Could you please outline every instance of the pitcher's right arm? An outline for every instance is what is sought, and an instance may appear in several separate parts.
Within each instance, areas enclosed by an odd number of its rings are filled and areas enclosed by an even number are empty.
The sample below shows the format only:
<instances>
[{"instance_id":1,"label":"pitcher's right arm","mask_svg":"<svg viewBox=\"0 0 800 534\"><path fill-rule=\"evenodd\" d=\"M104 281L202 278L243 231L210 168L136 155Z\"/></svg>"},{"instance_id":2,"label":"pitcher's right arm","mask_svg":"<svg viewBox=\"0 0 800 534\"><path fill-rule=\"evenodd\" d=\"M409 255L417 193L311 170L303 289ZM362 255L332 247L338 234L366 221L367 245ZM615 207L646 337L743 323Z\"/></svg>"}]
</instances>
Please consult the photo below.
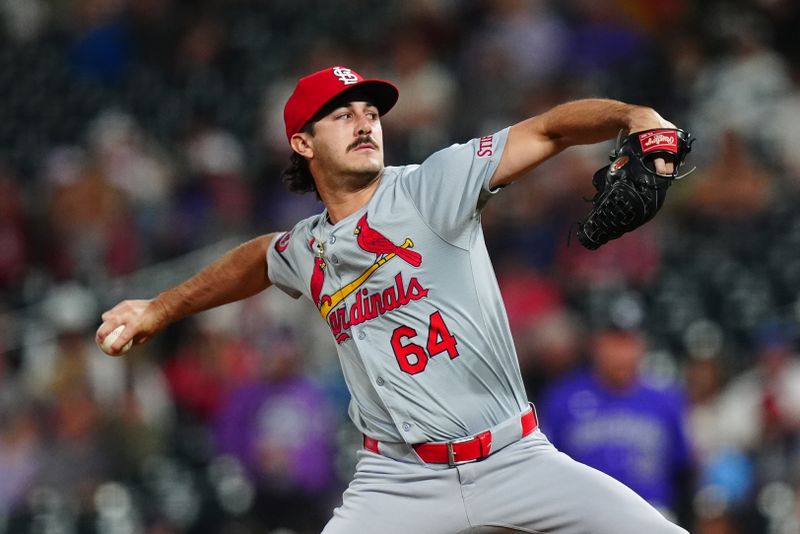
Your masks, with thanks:
<instances>
[{"instance_id":1,"label":"pitcher's right arm","mask_svg":"<svg viewBox=\"0 0 800 534\"><path fill-rule=\"evenodd\" d=\"M267 251L273 239L280 234L272 233L257 237L234 248L191 278L151 299L125 300L102 314L103 323L96 333L96 341L100 344L109 333L121 324L126 328L111 346L109 353L115 356L120 355L120 351L131 338L135 344L142 344L170 324L189 315L255 295L272 285L268 276Z\"/></svg>"}]
</instances>

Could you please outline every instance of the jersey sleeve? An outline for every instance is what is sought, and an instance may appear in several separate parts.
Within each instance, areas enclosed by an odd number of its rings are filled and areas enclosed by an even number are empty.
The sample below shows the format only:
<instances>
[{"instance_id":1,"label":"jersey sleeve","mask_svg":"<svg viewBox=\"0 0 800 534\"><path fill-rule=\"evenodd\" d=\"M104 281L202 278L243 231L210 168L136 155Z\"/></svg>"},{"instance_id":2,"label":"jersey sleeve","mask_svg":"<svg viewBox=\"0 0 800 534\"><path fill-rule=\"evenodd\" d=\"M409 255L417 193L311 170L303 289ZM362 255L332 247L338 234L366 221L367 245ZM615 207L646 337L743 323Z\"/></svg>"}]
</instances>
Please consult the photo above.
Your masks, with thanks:
<instances>
[{"instance_id":1,"label":"jersey sleeve","mask_svg":"<svg viewBox=\"0 0 800 534\"><path fill-rule=\"evenodd\" d=\"M302 239L291 231L277 236L270 245L267 251L267 271L270 282L296 300L302 295L302 278L299 268L298 248L301 244Z\"/></svg>"},{"instance_id":2,"label":"jersey sleeve","mask_svg":"<svg viewBox=\"0 0 800 534\"><path fill-rule=\"evenodd\" d=\"M508 133L508 128L497 133L474 139L466 143L453 145L434 153L421 164L402 177L403 184L412 202L427 225L443 239L456 246L467 248L473 230L479 223L479 215L488 200L498 189L490 190L488 185L501 159Z\"/></svg>"}]
</instances>

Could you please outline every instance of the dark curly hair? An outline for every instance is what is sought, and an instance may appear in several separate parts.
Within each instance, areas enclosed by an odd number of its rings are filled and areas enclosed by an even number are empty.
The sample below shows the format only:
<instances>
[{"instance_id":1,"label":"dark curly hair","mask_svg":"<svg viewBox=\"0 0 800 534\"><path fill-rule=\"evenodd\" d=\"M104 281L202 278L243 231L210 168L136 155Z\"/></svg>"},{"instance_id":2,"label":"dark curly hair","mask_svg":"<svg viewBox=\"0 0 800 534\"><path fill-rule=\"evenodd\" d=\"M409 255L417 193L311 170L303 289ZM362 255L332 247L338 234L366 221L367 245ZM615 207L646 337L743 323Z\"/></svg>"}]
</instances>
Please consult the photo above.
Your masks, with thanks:
<instances>
[{"instance_id":1,"label":"dark curly hair","mask_svg":"<svg viewBox=\"0 0 800 534\"><path fill-rule=\"evenodd\" d=\"M291 192L302 194L312 192L316 193L319 198L314 180L311 174L308 159L295 152L291 153L289 166L283 170L281 176L283 181ZM314 122L312 120L304 126L301 132L314 135Z\"/></svg>"}]
</instances>

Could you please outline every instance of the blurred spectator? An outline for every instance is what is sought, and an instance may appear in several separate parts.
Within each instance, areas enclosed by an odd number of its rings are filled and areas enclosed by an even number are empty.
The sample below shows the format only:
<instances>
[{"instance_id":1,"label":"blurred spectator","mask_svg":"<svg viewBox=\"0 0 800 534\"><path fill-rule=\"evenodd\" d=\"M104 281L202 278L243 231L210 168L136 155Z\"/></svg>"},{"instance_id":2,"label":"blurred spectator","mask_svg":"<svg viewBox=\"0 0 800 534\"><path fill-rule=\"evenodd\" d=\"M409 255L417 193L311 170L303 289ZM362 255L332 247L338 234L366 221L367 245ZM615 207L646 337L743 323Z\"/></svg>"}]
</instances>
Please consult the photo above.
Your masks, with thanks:
<instances>
[{"instance_id":1,"label":"blurred spectator","mask_svg":"<svg viewBox=\"0 0 800 534\"><path fill-rule=\"evenodd\" d=\"M780 497L794 500L794 489L800 481L800 472L797 468L800 451L798 444L800 421L800 362L795 351L796 334L792 325L782 321L771 320L763 323L752 332L751 347L756 366L732 378L709 408L713 408L714 441L716 448L707 452L699 479L701 485L700 494L714 492L717 503L726 512L722 518L733 515L741 526L741 532L762 532L779 531L796 521L793 508L775 505Z\"/></svg>"},{"instance_id":2,"label":"blurred spectator","mask_svg":"<svg viewBox=\"0 0 800 534\"><path fill-rule=\"evenodd\" d=\"M250 219L251 209L250 197L244 173L244 151L240 141L228 131L209 125L201 124L188 138L184 147L191 175L204 186L210 198L213 209L213 223L209 229L226 234L236 234L246 231L246 226Z\"/></svg>"},{"instance_id":3,"label":"blurred spectator","mask_svg":"<svg viewBox=\"0 0 800 534\"><path fill-rule=\"evenodd\" d=\"M800 482L800 473L788 467L794 464L798 450L795 443L800 429L800 361L795 351L796 338L791 326L774 320L761 325L753 334L752 347L755 366L733 379L724 390L721 400L722 405L720 415L721 425L726 431L732 443L742 451L753 451L776 449L781 458L763 474L768 480L789 478Z\"/></svg>"},{"instance_id":4,"label":"blurred spectator","mask_svg":"<svg viewBox=\"0 0 800 534\"><path fill-rule=\"evenodd\" d=\"M569 43L569 35L565 23L544 1L504 0L489 0L486 4L486 13L479 19L482 23L468 37L461 55L461 78L468 81L461 89L464 100L462 107L471 111L457 117L467 136L484 135L516 122L514 112L518 107L524 93L541 87L558 76L567 63Z\"/></svg>"},{"instance_id":5,"label":"blurred spectator","mask_svg":"<svg viewBox=\"0 0 800 534\"><path fill-rule=\"evenodd\" d=\"M577 70L585 76L600 75L620 69L630 70L636 63L645 59L648 49L640 28L633 24L626 14L617 9L609 9L608 3L600 0L571 0L568 5L575 19L569 58L570 68Z\"/></svg>"},{"instance_id":6,"label":"blurred spectator","mask_svg":"<svg viewBox=\"0 0 800 534\"><path fill-rule=\"evenodd\" d=\"M99 114L88 126L88 141L90 156L95 163L98 172L102 174L109 183L123 192L137 221L137 232L146 243L151 243L166 221L167 215L165 211L168 206L173 181L171 163L161 149L146 137L133 116L115 110L106 110Z\"/></svg>"},{"instance_id":7,"label":"blurred spectator","mask_svg":"<svg viewBox=\"0 0 800 534\"><path fill-rule=\"evenodd\" d=\"M774 120L766 121L764 125L767 139L767 155L775 159L779 168L786 172L788 181L795 190L800 190L800 125L796 119L800 114L800 59L798 59L792 73L793 82L791 90L776 100L775 107Z\"/></svg>"},{"instance_id":8,"label":"blurred spectator","mask_svg":"<svg viewBox=\"0 0 800 534\"><path fill-rule=\"evenodd\" d=\"M721 399L726 380L726 360L723 352L723 333L719 325L707 320L693 322L687 330L685 337L686 347L689 359L686 365L685 374L689 405L688 427L697 465L697 492L693 500L699 531L733 529L733 512L741 518L747 510L747 500L751 497L754 487L754 466L746 454L732 441L730 426L738 423L725 417Z\"/></svg>"},{"instance_id":9,"label":"blurred spectator","mask_svg":"<svg viewBox=\"0 0 800 534\"><path fill-rule=\"evenodd\" d=\"M139 237L132 222L125 197L119 189L111 184L96 162L86 162L78 151L71 150L65 157L54 155L51 161L54 168L48 169L50 195L48 215L48 237L51 242L50 268L55 278L60 279L74 278L90 280L109 275L117 275L130 272L139 264L140 256Z\"/></svg>"},{"instance_id":10,"label":"blurred spectator","mask_svg":"<svg viewBox=\"0 0 800 534\"><path fill-rule=\"evenodd\" d=\"M18 301L13 295L21 295L21 286L30 268L30 232L23 202L22 193L14 177L9 169L0 164L0 252L0 295L7 295L11 301Z\"/></svg>"},{"instance_id":11,"label":"blurred spectator","mask_svg":"<svg viewBox=\"0 0 800 534\"><path fill-rule=\"evenodd\" d=\"M512 256L498 266L498 281L505 304L523 379L528 393L533 400L538 397L542 387L577 364L579 356L576 324L565 308L565 300L559 288L552 279L533 270L523 261Z\"/></svg>"},{"instance_id":12,"label":"blurred spectator","mask_svg":"<svg viewBox=\"0 0 800 534\"><path fill-rule=\"evenodd\" d=\"M104 469L119 473L130 473L144 456L159 450L173 423L173 409L166 382L158 368L148 361L146 354L137 354L135 359L116 360L102 354L95 344L93 336L98 305L93 295L86 289L74 283L58 286L50 292L43 304L43 312L48 321L44 328L56 336L55 343L44 342L32 352L26 368L29 374L29 381L42 402L54 405L55 417L63 417L64 431L70 435L73 431L85 437L88 448L103 443ZM76 411L61 412L70 409L73 403Z\"/></svg>"},{"instance_id":13,"label":"blurred spectator","mask_svg":"<svg viewBox=\"0 0 800 534\"><path fill-rule=\"evenodd\" d=\"M135 42L135 52L137 61L143 64L155 66L166 73L175 61L174 54L177 44L178 36L175 31L176 19L175 0L127 0L127 14L128 23Z\"/></svg>"},{"instance_id":14,"label":"blurred spectator","mask_svg":"<svg viewBox=\"0 0 800 534\"><path fill-rule=\"evenodd\" d=\"M574 314L562 307L545 315L537 321L518 331L514 335L522 375L529 398L537 403L546 388L573 371L583 363L584 349L582 325Z\"/></svg>"},{"instance_id":15,"label":"blurred spectator","mask_svg":"<svg viewBox=\"0 0 800 534\"><path fill-rule=\"evenodd\" d=\"M581 88L580 95L593 96L598 94L654 107L677 122L681 109L672 107L674 96L670 90L668 71L670 66L663 56L672 45L672 39L668 37L663 41L669 45L655 46L659 33L652 31L657 28L667 33L671 28L669 18L675 16L668 11L655 13L670 0L658 0L654 2L642 2L644 10L624 0L609 3L599 0L574 0L567 3L572 26L568 79L570 83ZM678 88L678 94L684 89Z\"/></svg>"},{"instance_id":16,"label":"blurred spectator","mask_svg":"<svg viewBox=\"0 0 800 534\"><path fill-rule=\"evenodd\" d=\"M428 36L412 28L401 28L395 35L392 46L392 71L388 76L403 94L385 121L385 127L391 131L393 159L407 161L421 161L431 153L443 147L448 139L451 116L457 104L455 97L456 81L453 75L436 60L428 42Z\"/></svg>"},{"instance_id":17,"label":"blurred spectator","mask_svg":"<svg viewBox=\"0 0 800 534\"><path fill-rule=\"evenodd\" d=\"M693 104L692 91L698 77L708 62L707 52L705 48L707 44L703 36L691 31L678 33L673 33L674 37L667 37L670 46L660 50L668 67L669 77L671 82L670 99L665 110L670 116L675 115L678 121L686 121L685 126L696 132L690 110ZM683 27L679 26L671 29L676 32Z\"/></svg>"},{"instance_id":18,"label":"blurred spectator","mask_svg":"<svg viewBox=\"0 0 800 534\"><path fill-rule=\"evenodd\" d=\"M691 465L691 453L685 429L684 401L682 392L675 388L661 389L651 386L638 370L647 348L643 334L637 331L603 327L592 336L591 355L592 366L556 382L544 395L538 406L542 421L542 428L557 448L579 461L603 471L624 483L660 510L676 513Z\"/></svg>"},{"instance_id":19,"label":"blurred spectator","mask_svg":"<svg viewBox=\"0 0 800 534\"><path fill-rule=\"evenodd\" d=\"M564 304L560 289L548 278L532 270L523 261L510 259L503 263L498 277L500 287L506 307L510 325L514 334L521 333L544 317L554 314L561 309Z\"/></svg>"},{"instance_id":20,"label":"blurred spectator","mask_svg":"<svg viewBox=\"0 0 800 534\"><path fill-rule=\"evenodd\" d=\"M747 224L770 207L774 197L774 187L772 177L766 168L753 157L752 150L743 137L734 130L726 130L720 138L720 151L713 161L693 175L691 181L683 186L683 203L689 215L697 218L699 224L705 227L716 222L720 223L713 226L721 227L733 223Z\"/></svg>"},{"instance_id":21,"label":"blurred spectator","mask_svg":"<svg viewBox=\"0 0 800 534\"><path fill-rule=\"evenodd\" d=\"M720 428L722 424L719 417L719 397L725 384L726 376L722 353L722 331L718 324L707 321L695 321L688 329L685 337L688 356L685 369L686 388L689 402L689 433L693 443L693 449L700 464L704 465L716 452L733 444L724 442L724 430Z\"/></svg>"},{"instance_id":22,"label":"blurred spectator","mask_svg":"<svg viewBox=\"0 0 800 534\"><path fill-rule=\"evenodd\" d=\"M618 0L620 10L631 16L634 26L646 28L649 33L656 34L668 34L685 22L690 1L685 0Z\"/></svg>"},{"instance_id":23,"label":"blurred spectator","mask_svg":"<svg viewBox=\"0 0 800 534\"><path fill-rule=\"evenodd\" d=\"M108 400L120 383L122 375L121 369L108 358L103 358L94 343L92 333L98 306L94 296L85 288L74 282L53 287L42 303L42 311L46 321L41 327L55 338L33 347L27 356L26 365L30 381L40 400L49 409L44 445L47 450L34 482L35 486L46 487L65 499L68 495L83 512L91 509L92 496L95 489L110 472L111 459L103 450L99 436L102 423L101 403Z\"/></svg>"},{"instance_id":24,"label":"blurred spectator","mask_svg":"<svg viewBox=\"0 0 800 534\"><path fill-rule=\"evenodd\" d=\"M716 488L710 487L700 491L695 498L696 521L691 531L695 534L744 534L748 532L754 532L763 531L744 521L739 517L735 510L731 509L728 505L727 499L718 495Z\"/></svg>"},{"instance_id":25,"label":"blurred spectator","mask_svg":"<svg viewBox=\"0 0 800 534\"><path fill-rule=\"evenodd\" d=\"M592 196L591 176L597 168L597 159L605 157L606 150L602 146L590 145L572 148L534 170L531 178L513 183L514 195L499 195L488 204L482 216L483 227L490 253L497 263L519 261L557 280L557 254L568 241L575 221L585 213L588 204L583 200ZM527 104L537 107L546 103L551 96L529 100Z\"/></svg>"},{"instance_id":26,"label":"blurred spectator","mask_svg":"<svg viewBox=\"0 0 800 534\"><path fill-rule=\"evenodd\" d=\"M259 489L256 508L266 528L287 527L310 533L319 531L327 521L332 504L331 493L334 480L332 437L334 433L331 408L318 386L302 374L299 346L285 331L280 337L274 336L269 350L264 357L261 370L227 395L215 420L217 446L220 452L234 455L242 462Z\"/></svg>"},{"instance_id":27,"label":"blurred spectator","mask_svg":"<svg viewBox=\"0 0 800 534\"><path fill-rule=\"evenodd\" d=\"M769 31L764 21L750 9L737 9L721 2L707 15L717 26L721 33L720 37L726 48L722 56L706 63L697 78L693 90L693 108L692 113L695 136L711 141L721 139L725 130L734 130L746 137L748 142L764 143L765 127L777 118L776 103L787 94L791 87L785 60L766 45ZM701 150L708 154L715 153L715 145L709 141Z\"/></svg>"},{"instance_id":28,"label":"blurred spectator","mask_svg":"<svg viewBox=\"0 0 800 534\"><path fill-rule=\"evenodd\" d=\"M594 251L590 251L575 243L563 244L559 251L557 259L557 272L563 279L566 286L573 290L580 291L601 287L611 287L631 285L642 288L654 281L662 262L657 224L642 227L615 240Z\"/></svg>"},{"instance_id":29,"label":"blurred spectator","mask_svg":"<svg viewBox=\"0 0 800 534\"><path fill-rule=\"evenodd\" d=\"M773 30L774 42L777 50L785 57L796 66L800 60L800 45L797 39L796 30L800 22L800 5L792 0L771 0L767 1L759 1L758 5L768 18Z\"/></svg>"},{"instance_id":30,"label":"blurred spectator","mask_svg":"<svg viewBox=\"0 0 800 534\"><path fill-rule=\"evenodd\" d=\"M506 70L520 89L540 86L560 74L561 68L565 65L568 42L568 31L563 21L544 0L525 1L521 0L490 0L485 25L476 38L484 44L486 54L475 58L479 61L488 61L492 58L499 59L500 64L493 67Z\"/></svg>"},{"instance_id":31,"label":"blurred spectator","mask_svg":"<svg viewBox=\"0 0 800 534\"><path fill-rule=\"evenodd\" d=\"M191 23L183 35L178 47L177 70L186 74L200 73L221 67L227 47L227 38L224 26L219 21L209 17L202 16L191 22Z\"/></svg>"},{"instance_id":32,"label":"blurred spectator","mask_svg":"<svg viewBox=\"0 0 800 534\"><path fill-rule=\"evenodd\" d=\"M6 516L16 511L24 502L43 460L46 449L43 447L40 416L31 397L14 372L8 355L0 348L0 472L4 474L0 479L0 516Z\"/></svg>"},{"instance_id":33,"label":"blurred spectator","mask_svg":"<svg viewBox=\"0 0 800 534\"><path fill-rule=\"evenodd\" d=\"M229 393L258 373L260 356L249 343L239 339L234 328L235 306L228 306L208 311L197 319L185 322L183 331L176 353L170 356L164 364L164 371L168 381L172 396L184 420L190 424L202 424L211 422L218 412L222 403Z\"/></svg>"},{"instance_id":34,"label":"blurred spectator","mask_svg":"<svg viewBox=\"0 0 800 534\"><path fill-rule=\"evenodd\" d=\"M123 80L133 59L133 43L130 31L122 14L123 3L118 0L80 0L73 5L75 20L75 39L70 49L70 64L74 72L79 76L107 84L118 84Z\"/></svg>"},{"instance_id":35,"label":"blurred spectator","mask_svg":"<svg viewBox=\"0 0 800 534\"><path fill-rule=\"evenodd\" d=\"M22 396L12 405L3 406L0 416L0 470L3 474L0 484L0 515L9 515L21 509L44 462L44 456L48 451L43 444L39 416L30 400Z\"/></svg>"},{"instance_id":36,"label":"blurred spectator","mask_svg":"<svg viewBox=\"0 0 800 534\"><path fill-rule=\"evenodd\" d=\"M50 14L50 6L42 0L0 0L0 18L4 23L5 35L16 44L30 43L38 39L46 26L47 20Z\"/></svg>"},{"instance_id":37,"label":"blurred spectator","mask_svg":"<svg viewBox=\"0 0 800 534\"><path fill-rule=\"evenodd\" d=\"M251 342L257 351L263 354L269 352L275 339L276 332L288 331L301 347L303 368L306 373L321 381L344 381L336 352L335 342L327 323L318 320L320 312L315 305L304 299L294 299L280 291L267 291L242 302L238 313L237 326L243 338ZM345 404L349 403L349 394Z\"/></svg>"},{"instance_id":38,"label":"blurred spectator","mask_svg":"<svg viewBox=\"0 0 800 534\"><path fill-rule=\"evenodd\" d=\"M74 383L61 382L54 394L51 416L51 424L45 445L48 453L44 456L41 468L37 472L35 485L49 488L64 496L68 495L78 503L83 510L91 509L93 492L99 484L111 474L110 465L111 459L103 448L100 438L101 418L99 407L93 399L88 384L84 381L80 380Z\"/></svg>"},{"instance_id":39,"label":"blurred spectator","mask_svg":"<svg viewBox=\"0 0 800 534\"><path fill-rule=\"evenodd\" d=\"M119 373L118 367L112 363L110 359L95 358L85 359L89 353L97 350L89 334L95 325L96 315L99 309L97 299L87 288L76 282L69 282L61 284L54 284L47 292L39 305L41 320L34 330L35 334L26 344L19 377L38 400L47 400L60 383L71 384L75 382L86 383L89 379L90 372L83 374L85 366L95 362L101 366L110 364L97 372L97 377L104 376L104 372ZM66 373L72 375L68 368L74 369L79 375L66 377ZM70 365L76 361L79 365Z\"/></svg>"},{"instance_id":40,"label":"blurred spectator","mask_svg":"<svg viewBox=\"0 0 800 534\"><path fill-rule=\"evenodd\" d=\"M174 430L175 418L175 409L166 378L158 366L152 363L147 355L138 351L123 364L124 382L115 392L114 398L101 404L104 420L102 431L103 445L107 455L113 460L113 474L122 478L131 478L138 470L141 462L152 455L169 449L168 440ZM109 358L98 353L97 358Z\"/></svg>"},{"instance_id":41,"label":"blurred spectator","mask_svg":"<svg viewBox=\"0 0 800 534\"><path fill-rule=\"evenodd\" d=\"M188 171L172 197L173 201L169 223L161 229L163 244L174 252L186 252L211 243L225 236L246 234L251 219L253 202L243 173L244 159L243 148L239 140L229 132L198 119L188 132L184 142L183 149Z\"/></svg>"}]
</instances>

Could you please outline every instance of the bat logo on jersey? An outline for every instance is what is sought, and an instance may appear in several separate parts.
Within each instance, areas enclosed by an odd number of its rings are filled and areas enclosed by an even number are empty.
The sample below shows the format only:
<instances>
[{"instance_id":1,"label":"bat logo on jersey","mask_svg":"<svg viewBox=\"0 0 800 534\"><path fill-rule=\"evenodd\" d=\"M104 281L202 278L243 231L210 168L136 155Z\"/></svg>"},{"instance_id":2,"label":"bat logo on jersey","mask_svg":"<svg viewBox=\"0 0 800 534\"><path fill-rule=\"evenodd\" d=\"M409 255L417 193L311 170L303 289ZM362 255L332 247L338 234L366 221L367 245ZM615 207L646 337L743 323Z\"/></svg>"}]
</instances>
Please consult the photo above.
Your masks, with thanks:
<instances>
[{"instance_id":1,"label":"bat logo on jersey","mask_svg":"<svg viewBox=\"0 0 800 534\"><path fill-rule=\"evenodd\" d=\"M419 267L422 262L422 255L418 252L410 249L415 245L410 238L406 238L399 246L368 225L366 213L357 223L353 234L357 236L357 243L362 250L376 255L374 262L355 279L331 294L322 295L326 265L324 260L322 247L318 245L310 285L311 296L323 317L329 325L336 339L340 344L350 336L344 331L355 325L382 315L388 311L401 307L412 301L427 296L428 290L421 285L416 277L412 277L406 285L400 272L395 277L395 284L378 292L371 293L366 289L358 290L377 270L393 258L398 257L413 267ZM343 302L346 298L355 293L355 301L349 309ZM314 251L314 238L308 243Z\"/></svg>"}]
</instances>

